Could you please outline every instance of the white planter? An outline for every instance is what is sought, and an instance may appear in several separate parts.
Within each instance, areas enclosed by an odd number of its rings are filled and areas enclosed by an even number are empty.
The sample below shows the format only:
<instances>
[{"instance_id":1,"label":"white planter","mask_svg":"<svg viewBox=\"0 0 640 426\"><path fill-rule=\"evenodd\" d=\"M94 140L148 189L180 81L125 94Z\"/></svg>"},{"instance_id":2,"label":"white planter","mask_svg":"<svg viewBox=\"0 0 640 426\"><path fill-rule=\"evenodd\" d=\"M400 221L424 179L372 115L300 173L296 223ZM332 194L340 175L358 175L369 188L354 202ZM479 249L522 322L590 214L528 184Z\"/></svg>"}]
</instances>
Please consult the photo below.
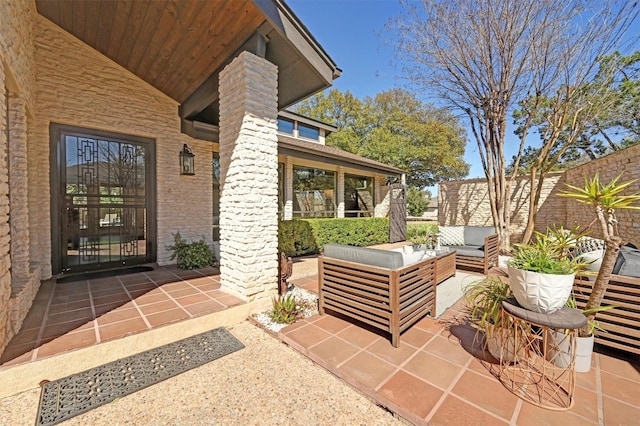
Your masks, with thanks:
<instances>
[{"instance_id":1,"label":"white planter","mask_svg":"<svg viewBox=\"0 0 640 426\"><path fill-rule=\"evenodd\" d=\"M522 270L511 267L508 268L510 287L516 299L521 306L532 311L543 313L552 313L563 307L566 303L570 296L573 285L575 274L566 275L546 274Z\"/></svg>"},{"instance_id":2,"label":"white planter","mask_svg":"<svg viewBox=\"0 0 640 426\"><path fill-rule=\"evenodd\" d=\"M591 362L593 350L594 342L594 335L591 335L587 337L577 337L576 351L575 370L577 372L589 372L591 367Z\"/></svg>"},{"instance_id":3,"label":"white planter","mask_svg":"<svg viewBox=\"0 0 640 426\"><path fill-rule=\"evenodd\" d=\"M551 333L554 339L555 345L550 351L549 355L551 360L552 359L555 365L562 368L566 368L570 366L571 358L572 354L570 350L570 337L562 331L552 331Z\"/></svg>"},{"instance_id":4,"label":"white planter","mask_svg":"<svg viewBox=\"0 0 640 426\"><path fill-rule=\"evenodd\" d=\"M500 328L496 329L492 324L488 324L485 328L485 339L488 350L495 359L503 362L510 363L518 361L522 355L521 342L517 342L514 335L516 330Z\"/></svg>"}]
</instances>

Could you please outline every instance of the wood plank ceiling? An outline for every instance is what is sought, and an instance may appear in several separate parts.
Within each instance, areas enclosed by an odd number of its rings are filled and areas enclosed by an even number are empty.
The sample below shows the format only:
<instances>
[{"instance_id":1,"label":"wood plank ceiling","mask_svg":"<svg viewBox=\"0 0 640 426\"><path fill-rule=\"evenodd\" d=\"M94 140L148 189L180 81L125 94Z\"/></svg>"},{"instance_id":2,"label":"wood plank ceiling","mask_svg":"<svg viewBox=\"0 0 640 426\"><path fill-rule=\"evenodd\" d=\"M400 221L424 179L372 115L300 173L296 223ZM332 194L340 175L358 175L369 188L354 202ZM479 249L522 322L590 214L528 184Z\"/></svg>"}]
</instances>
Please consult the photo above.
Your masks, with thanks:
<instances>
[{"instance_id":1,"label":"wood plank ceiling","mask_svg":"<svg viewBox=\"0 0 640 426\"><path fill-rule=\"evenodd\" d=\"M183 103L210 76L248 39L265 20L263 12L253 1L233 0L202 1L198 0L36 0L37 9L40 14L152 85L178 102Z\"/></svg>"}]
</instances>

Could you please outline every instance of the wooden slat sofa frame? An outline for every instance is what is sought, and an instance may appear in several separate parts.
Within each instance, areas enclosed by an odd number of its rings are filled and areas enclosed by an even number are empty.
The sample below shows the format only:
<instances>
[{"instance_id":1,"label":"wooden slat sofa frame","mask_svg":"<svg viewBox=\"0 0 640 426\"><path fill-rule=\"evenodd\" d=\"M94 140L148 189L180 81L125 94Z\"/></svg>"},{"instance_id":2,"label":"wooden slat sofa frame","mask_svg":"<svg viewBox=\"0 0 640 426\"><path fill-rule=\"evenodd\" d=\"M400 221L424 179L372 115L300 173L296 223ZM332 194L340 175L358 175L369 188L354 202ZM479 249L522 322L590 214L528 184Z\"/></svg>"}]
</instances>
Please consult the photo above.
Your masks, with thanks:
<instances>
[{"instance_id":1,"label":"wooden slat sofa frame","mask_svg":"<svg viewBox=\"0 0 640 426\"><path fill-rule=\"evenodd\" d=\"M468 268L481 271L486 276L491 268L498 265L499 245L498 236L494 227L490 226L454 225L442 226L438 228L438 235L441 246L456 251L456 268Z\"/></svg>"},{"instance_id":2,"label":"wooden slat sofa frame","mask_svg":"<svg viewBox=\"0 0 640 426\"><path fill-rule=\"evenodd\" d=\"M481 269L485 275L487 275L491 267L498 265L498 257L499 253L498 238L497 233L484 238L484 256L480 257L466 256L460 252L457 252L456 257L456 266L460 268L460 266L473 269Z\"/></svg>"},{"instance_id":3,"label":"wooden slat sofa frame","mask_svg":"<svg viewBox=\"0 0 640 426\"><path fill-rule=\"evenodd\" d=\"M640 354L640 278L636 278L612 274L602 305L614 305L615 308L597 313L596 319L603 331L595 331L595 342L601 345L633 353ZM574 282L574 291L578 307L584 306L593 288L594 281L578 278Z\"/></svg>"},{"instance_id":4,"label":"wooden slat sofa frame","mask_svg":"<svg viewBox=\"0 0 640 426\"><path fill-rule=\"evenodd\" d=\"M322 316L326 309L346 316L391 334L391 344L398 348L400 335L428 313L435 314L436 304L436 259L432 258L396 268L387 268L323 256L319 256L319 311Z\"/></svg>"}]
</instances>

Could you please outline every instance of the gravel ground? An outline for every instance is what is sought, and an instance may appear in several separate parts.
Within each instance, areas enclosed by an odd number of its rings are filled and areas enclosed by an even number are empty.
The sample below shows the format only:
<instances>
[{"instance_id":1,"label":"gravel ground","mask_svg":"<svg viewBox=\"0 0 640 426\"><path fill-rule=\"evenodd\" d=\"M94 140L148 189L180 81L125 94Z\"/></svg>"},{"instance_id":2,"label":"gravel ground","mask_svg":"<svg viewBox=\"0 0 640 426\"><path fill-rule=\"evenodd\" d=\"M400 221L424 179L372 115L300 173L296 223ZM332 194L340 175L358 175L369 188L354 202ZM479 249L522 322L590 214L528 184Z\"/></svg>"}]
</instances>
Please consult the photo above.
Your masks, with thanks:
<instances>
[{"instance_id":1,"label":"gravel ground","mask_svg":"<svg viewBox=\"0 0 640 426\"><path fill-rule=\"evenodd\" d=\"M244 425L393 425L406 424L342 381L257 327L246 321L228 328L246 347L241 350L78 416L61 424L70 425ZM0 425L33 425L36 417L40 391L35 389L0 400Z\"/></svg>"}]
</instances>

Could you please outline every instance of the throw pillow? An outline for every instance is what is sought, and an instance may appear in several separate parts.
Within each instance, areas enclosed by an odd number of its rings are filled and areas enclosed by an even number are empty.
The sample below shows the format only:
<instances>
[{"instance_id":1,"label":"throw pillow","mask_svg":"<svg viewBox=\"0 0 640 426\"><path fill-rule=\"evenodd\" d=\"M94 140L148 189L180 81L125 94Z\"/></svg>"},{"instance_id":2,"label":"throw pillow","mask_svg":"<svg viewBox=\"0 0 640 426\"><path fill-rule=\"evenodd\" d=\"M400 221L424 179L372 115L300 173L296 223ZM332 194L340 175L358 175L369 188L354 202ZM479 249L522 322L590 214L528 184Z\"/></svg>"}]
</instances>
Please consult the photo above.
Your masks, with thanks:
<instances>
[{"instance_id":1,"label":"throw pillow","mask_svg":"<svg viewBox=\"0 0 640 426\"><path fill-rule=\"evenodd\" d=\"M601 239L594 238L588 237L583 237L578 240L576 244L576 248L574 251L575 255L578 256L582 254L592 252L598 250L604 250L606 247L605 241Z\"/></svg>"},{"instance_id":2,"label":"throw pillow","mask_svg":"<svg viewBox=\"0 0 640 426\"><path fill-rule=\"evenodd\" d=\"M464 234L464 226L440 226L438 229L440 245L447 246L461 246L465 245Z\"/></svg>"}]
</instances>

